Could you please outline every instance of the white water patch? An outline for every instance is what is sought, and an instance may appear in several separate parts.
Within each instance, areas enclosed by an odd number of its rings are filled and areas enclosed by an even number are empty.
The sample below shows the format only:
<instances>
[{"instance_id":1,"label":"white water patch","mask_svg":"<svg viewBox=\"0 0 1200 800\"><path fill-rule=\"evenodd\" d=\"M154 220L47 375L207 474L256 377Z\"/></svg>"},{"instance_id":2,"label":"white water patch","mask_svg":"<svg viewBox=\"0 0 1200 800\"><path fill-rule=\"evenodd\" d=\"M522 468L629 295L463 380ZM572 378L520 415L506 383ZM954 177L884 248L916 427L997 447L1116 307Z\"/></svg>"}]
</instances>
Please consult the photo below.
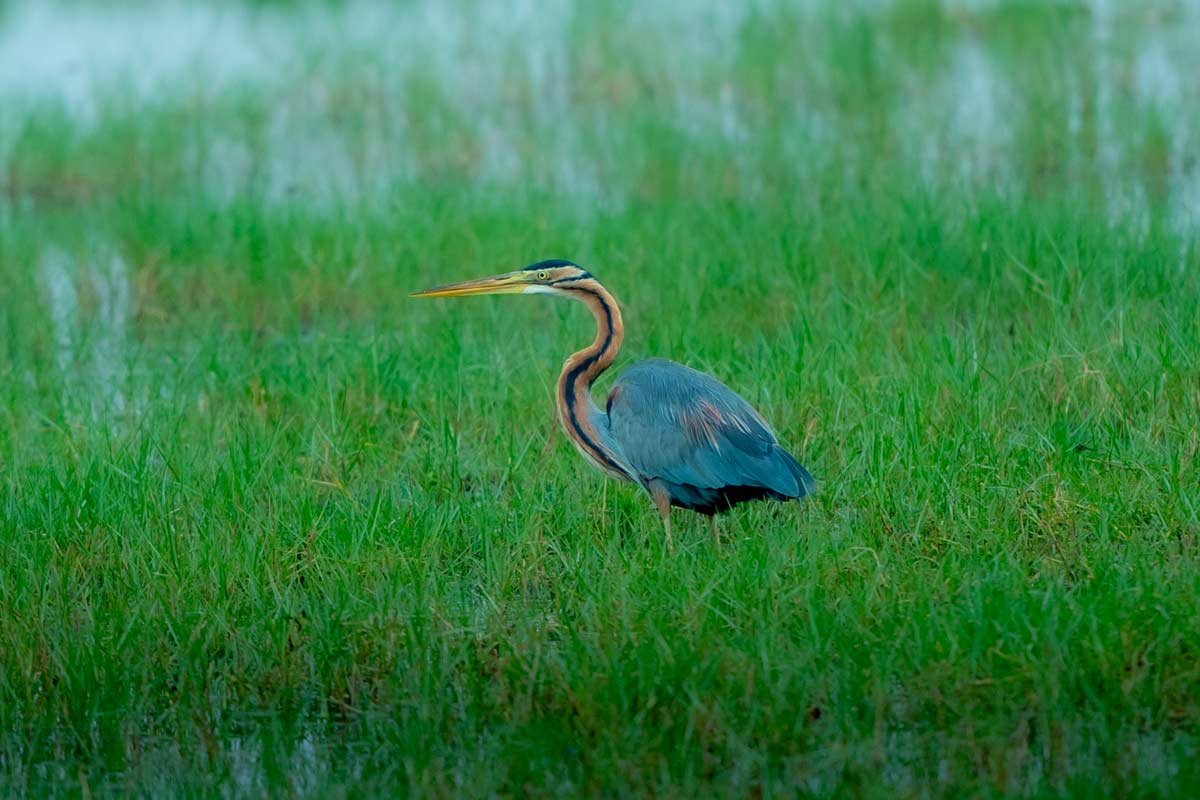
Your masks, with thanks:
<instances>
[{"instance_id":1,"label":"white water patch","mask_svg":"<svg viewBox=\"0 0 1200 800\"><path fill-rule=\"evenodd\" d=\"M1095 43L1095 57L1091 66L1094 77L1094 96L1090 99L1094 103L1097 148L1095 168L1103 178L1107 204L1107 213L1110 224L1116 225L1137 212L1124 185L1121 160L1122 148L1116 131L1117 115L1115 99L1119 77L1112 51L1116 12L1107 2L1097 2L1092 17L1092 36Z\"/></svg>"},{"instance_id":2,"label":"white water patch","mask_svg":"<svg viewBox=\"0 0 1200 800\"><path fill-rule=\"evenodd\" d=\"M132 318L131 298L132 294L127 266L119 254L110 251L103 254L95 264L86 270L97 299L97 310L90 340L92 368L99 398L109 410L119 413L125 411L126 403L124 388L129 368L127 357L127 337Z\"/></svg>"},{"instance_id":3,"label":"white water patch","mask_svg":"<svg viewBox=\"0 0 1200 800\"><path fill-rule=\"evenodd\" d=\"M79 311L78 296L72 275L73 265L66 253L58 249L50 249L43 255L38 271L56 346L56 363L59 370L65 374L71 372L74 363Z\"/></svg>"},{"instance_id":4,"label":"white water patch","mask_svg":"<svg viewBox=\"0 0 1200 800\"><path fill-rule=\"evenodd\" d=\"M734 3L709 1L692 3L642 3L633 5L627 25L642 39L631 43L631 47L642 52L650 63L660 93L673 99L672 124L679 132L698 141L715 138L726 147L744 193L754 193L761 177L751 148L746 146L756 122L748 118L733 74L740 50L739 38L747 22L756 9L769 11L767 3Z\"/></svg>"},{"instance_id":5,"label":"white water patch","mask_svg":"<svg viewBox=\"0 0 1200 800\"><path fill-rule=\"evenodd\" d=\"M1133 66L1133 80L1136 99L1142 113L1156 115L1165 127L1168 138L1168 182L1171 222L1175 230L1185 237L1194 237L1200 230L1200 165L1196 162L1200 141L1196 126L1200 119L1197 113L1200 97L1195 81L1186 81L1183 76L1184 70L1193 76L1200 72L1200 58L1196 57L1193 43L1173 42L1164 35L1146 41L1137 53ZM1200 15L1189 21L1195 32L1200 33Z\"/></svg>"},{"instance_id":6,"label":"white water patch","mask_svg":"<svg viewBox=\"0 0 1200 800\"><path fill-rule=\"evenodd\" d=\"M1178 104L1182 97L1182 87L1181 78L1168 53L1166 43L1159 38L1149 41L1138 52L1134 67L1134 79L1136 93L1142 102L1155 107L1162 113L1170 115L1178 108Z\"/></svg>"},{"instance_id":7,"label":"white water patch","mask_svg":"<svg viewBox=\"0 0 1200 800\"><path fill-rule=\"evenodd\" d=\"M85 263L73 258L64 250L53 246L44 252L37 267L37 273L55 344L55 364L59 371L63 390L62 402L65 409L93 420L118 421L127 409L126 390L130 370L127 339L132 318L132 289L125 261L109 248L98 248L96 258Z\"/></svg>"},{"instance_id":8,"label":"white water patch","mask_svg":"<svg viewBox=\"0 0 1200 800\"><path fill-rule=\"evenodd\" d=\"M702 92L693 87L676 87L675 104L677 125L684 132L700 138L716 134L728 144L736 145L745 141L748 135L748 128L740 109L735 86L730 82L723 82L720 86L710 91Z\"/></svg>"},{"instance_id":9,"label":"white water patch","mask_svg":"<svg viewBox=\"0 0 1200 800\"><path fill-rule=\"evenodd\" d=\"M32 99L51 97L62 101L67 109L85 118L94 116L99 93L116 85L135 96L143 96L171 81L191 76L211 86L266 72L284 55L286 39L272 32L276 26L262 23L270 14L253 15L234 8L172 2L145 4L61 4L50 2L13 3L0 23L0 95Z\"/></svg>"},{"instance_id":10,"label":"white water patch","mask_svg":"<svg viewBox=\"0 0 1200 800\"><path fill-rule=\"evenodd\" d=\"M230 741L225 755L236 796L243 797L259 797L266 796L267 785L265 768L262 762L262 743L256 739L243 737L233 737Z\"/></svg>"},{"instance_id":11,"label":"white water patch","mask_svg":"<svg viewBox=\"0 0 1200 800\"><path fill-rule=\"evenodd\" d=\"M969 181L984 179L996 172L1000 164L1008 160L1011 132L1000 117L1008 107L1002 104L1004 89L998 72L986 50L975 40L967 39L956 47L950 71L952 78L946 93L951 103L951 136L964 156L961 166L963 177Z\"/></svg>"},{"instance_id":12,"label":"white water patch","mask_svg":"<svg viewBox=\"0 0 1200 800\"><path fill-rule=\"evenodd\" d=\"M363 761L353 755L343 762L335 758L329 741L317 733L316 727L305 724L301 735L291 743L291 749L287 759L286 771L289 794L301 797L319 796L324 786L328 785L334 778L353 784L361 779L363 774ZM231 738L225 752L234 796L239 797L267 796L270 785L262 737L254 732L247 736L236 736Z\"/></svg>"},{"instance_id":13,"label":"white water patch","mask_svg":"<svg viewBox=\"0 0 1200 800\"><path fill-rule=\"evenodd\" d=\"M263 193L268 202L285 202L299 194L310 204L331 206L354 197L364 182L369 181L371 174L383 174L383 164L360 163L353 154L354 142L329 122L332 112L327 87L315 84L275 110L267 125L261 158L256 162L264 165L262 174L255 177L261 180Z\"/></svg>"},{"instance_id":14,"label":"white water patch","mask_svg":"<svg viewBox=\"0 0 1200 800\"><path fill-rule=\"evenodd\" d=\"M1156 19L1133 38L1134 51L1131 60L1123 59L1114 45L1122 26L1139 20L1137 7L1097 0L1091 6L1096 57L1093 61L1098 148L1097 168L1103 177L1108 201L1108 215L1113 224L1133 222L1142 231L1148 230L1150 222L1150 203L1145 186L1131 175L1127 152L1129 146L1117 133L1121 115L1131 110L1117 101L1125 94L1132 96L1134 109L1145 119L1156 118L1167 138L1167 181L1169 225L1186 239L1200 233L1200 166L1194 157L1200 142L1196 124L1200 98L1200 84L1193 77L1200 72L1200 52L1195 45L1196 32L1200 30L1200 0L1184 0L1175 4L1171 16ZM1184 255L1188 249L1186 241L1182 245Z\"/></svg>"},{"instance_id":15,"label":"white water patch","mask_svg":"<svg viewBox=\"0 0 1200 800\"><path fill-rule=\"evenodd\" d=\"M947 178L967 185L992 182L1003 184L1011 179L1012 129L1004 120L1014 112L1013 91L989 52L980 42L969 36L955 43L941 75L925 89L915 88L914 93L899 111L905 138L926 179ZM923 78L919 75L910 77L909 82L919 87Z\"/></svg>"},{"instance_id":16,"label":"white water patch","mask_svg":"<svg viewBox=\"0 0 1200 800\"><path fill-rule=\"evenodd\" d=\"M446 47L437 47L409 65L416 74L432 74L439 83L450 120L469 120L477 149L473 166L481 180L502 184L528 183L580 201L582 206L621 206L625 196L603 180L604 166L610 154L594 143L603 140L603 121L581 109L572 97L575 77L569 50L575 4L563 0L541 3L481 4L474 15L447 13L445 4L433 2L418 3L422 19L445 37ZM423 52L416 41L412 52Z\"/></svg>"}]
</instances>

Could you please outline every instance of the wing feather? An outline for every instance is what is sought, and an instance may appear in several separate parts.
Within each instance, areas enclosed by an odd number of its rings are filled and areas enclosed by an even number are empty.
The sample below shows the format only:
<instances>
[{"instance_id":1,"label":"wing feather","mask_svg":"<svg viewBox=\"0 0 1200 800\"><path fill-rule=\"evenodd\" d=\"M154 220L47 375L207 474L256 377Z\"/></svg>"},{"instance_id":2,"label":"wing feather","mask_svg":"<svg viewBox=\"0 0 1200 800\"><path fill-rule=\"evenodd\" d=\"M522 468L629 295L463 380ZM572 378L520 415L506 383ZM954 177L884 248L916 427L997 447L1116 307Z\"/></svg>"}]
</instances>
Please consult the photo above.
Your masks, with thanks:
<instances>
[{"instance_id":1,"label":"wing feather","mask_svg":"<svg viewBox=\"0 0 1200 800\"><path fill-rule=\"evenodd\" d=\"M745 400L711 376L664 359L652 359L632 365L614 385L607 404L610 429L630 465L646 480L657 479L700 490L720 490L741 487L760 488L784 497L800 497L812 491L812 477L779 444L767 424Z\"/></svg>"}]
</instances>

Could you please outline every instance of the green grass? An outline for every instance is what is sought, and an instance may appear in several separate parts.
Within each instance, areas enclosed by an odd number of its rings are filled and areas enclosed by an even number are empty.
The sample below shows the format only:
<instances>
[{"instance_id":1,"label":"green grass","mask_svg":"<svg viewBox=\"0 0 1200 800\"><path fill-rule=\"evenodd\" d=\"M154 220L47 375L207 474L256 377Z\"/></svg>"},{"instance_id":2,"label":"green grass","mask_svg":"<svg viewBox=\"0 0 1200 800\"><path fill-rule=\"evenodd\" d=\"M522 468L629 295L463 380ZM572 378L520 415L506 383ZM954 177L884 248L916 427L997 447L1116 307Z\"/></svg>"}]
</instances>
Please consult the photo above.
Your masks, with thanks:
<instances>
[{"instance_id":1,"label":"green grass","mask_svg":"<svg viewBox=\"0 0 1200 800\"><path fill-rule=\"evenodd\" d=\"M1121 12L1104 39L1094 8L1016 3L954 7L916 1L824 11L761 10L738 21L723 49L686 48L704 29L638 17L620 3L577 8L540 79L517 38L476 56L477 38L444 57L496 68L500 97L465 98L436 64L404 66L352 49L323 51L271 90L254 83L140 97L105 94L90 120L52 101L30 101L9 117L0 232L0 795L507 795L1192 796L1200 785L1200 286L1194 158L1200 92L1184 79L1159 98L1137 78L1156 46L1183 76L1197 66L1182 5ZM618 368L646 356L666 356L712 372L757 405L821 485L804 505L742 507L724 519L726 543L715 547L702 520L676 511L676 552L667 552L652 505L630 486L603 482L561 438L542 452L554 424L551 392L561 359L593 333L585 310L541 297L413 302L408 291L559 255L588 265L622 301L628 335ZM982 57L990 102L962 70Z\"/></svg>"}]
</instances>

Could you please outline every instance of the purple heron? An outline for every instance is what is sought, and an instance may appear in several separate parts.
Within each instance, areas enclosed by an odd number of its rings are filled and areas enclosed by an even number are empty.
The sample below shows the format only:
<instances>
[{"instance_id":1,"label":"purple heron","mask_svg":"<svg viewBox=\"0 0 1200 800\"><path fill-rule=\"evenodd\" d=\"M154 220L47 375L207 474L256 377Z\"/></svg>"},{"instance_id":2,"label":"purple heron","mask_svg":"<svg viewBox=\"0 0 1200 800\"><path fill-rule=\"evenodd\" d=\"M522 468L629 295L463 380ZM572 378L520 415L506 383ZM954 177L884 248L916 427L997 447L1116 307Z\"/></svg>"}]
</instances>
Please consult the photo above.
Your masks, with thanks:
<instances>
[{"instance_id":1,"label":"purple heron","mask_svg":"<svg viewBox=\"0 0 1200 800\"><path fill-rule=\"evenodd\" d=\"M412 297L453 297L490 294L549 294L582 302L593 312L598 328L593 344L567 357L556 386L556 404L563 430L586 460L616 478L636 483L646 491L662 517L669 546L671 540L670 507L677 506L711 517L742 502L761 499L786 501L810 495L816 485L810 473L780 444L763 418L741 397L712 376L665 359L647 359L630 366L612 386L603 410L595 404L590 387L613 362L623 341L623 322L614 297L587 271L571 261L556 259L538 262L520 270L486 278L440 286L414 293Z\"/></svg>"}]
</instances>

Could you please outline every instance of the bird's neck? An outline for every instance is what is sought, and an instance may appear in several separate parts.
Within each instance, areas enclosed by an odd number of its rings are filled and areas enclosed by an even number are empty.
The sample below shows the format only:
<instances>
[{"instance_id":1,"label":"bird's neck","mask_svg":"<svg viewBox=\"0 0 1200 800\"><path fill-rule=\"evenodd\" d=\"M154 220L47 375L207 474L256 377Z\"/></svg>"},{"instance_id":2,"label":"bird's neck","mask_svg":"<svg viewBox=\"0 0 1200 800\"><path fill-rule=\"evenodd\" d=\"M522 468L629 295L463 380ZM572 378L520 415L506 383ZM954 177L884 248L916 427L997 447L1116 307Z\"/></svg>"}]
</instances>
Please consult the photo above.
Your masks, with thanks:
<instances>
[{"instance_id":1,"label":"bird's neck","mask_svg":"<svg viewBox=\"0 0 1200 800\"><path fill-rule=\"evenodd\" d=\"M621 316L615 299L599 282L589 278L561 288L572 298L588 306L597 321L597 335L589 346L571 355L564 364L557 386L557 402L560 419L565 431L584 456L605 470L627 478L627 470L621 466L602 414L593 400L590 389L595 380L613 363L622 343L624 331Z\"/></svg>"}]
</instances>

